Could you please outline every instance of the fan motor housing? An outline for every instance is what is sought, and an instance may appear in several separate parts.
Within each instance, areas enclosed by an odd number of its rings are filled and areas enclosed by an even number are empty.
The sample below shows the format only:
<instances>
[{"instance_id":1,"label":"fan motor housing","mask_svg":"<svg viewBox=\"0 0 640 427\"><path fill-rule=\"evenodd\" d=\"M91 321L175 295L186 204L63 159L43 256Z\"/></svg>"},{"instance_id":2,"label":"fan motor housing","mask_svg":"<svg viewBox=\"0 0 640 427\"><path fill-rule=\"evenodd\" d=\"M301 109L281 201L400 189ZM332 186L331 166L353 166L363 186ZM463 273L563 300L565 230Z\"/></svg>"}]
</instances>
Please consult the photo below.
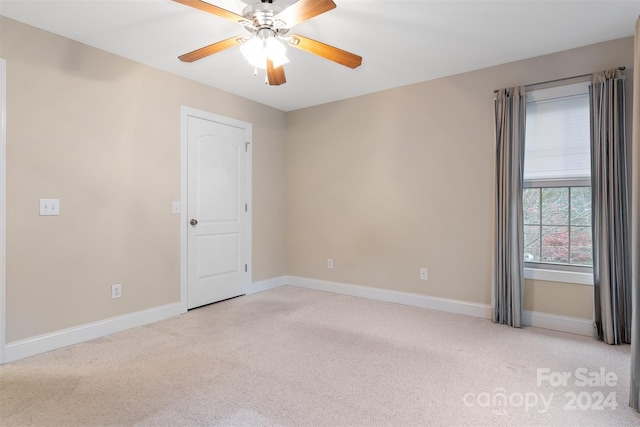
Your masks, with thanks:
<instances>
[{"instance_id":1,"label":"fan motor housing","mask_svg":"<svg viewBox=\"0 0 640 427\"><path fill-rule=\"evenodd\" d=\"M283 9L280 7L271 3L260 3L256 4L250 5L243 10L242 14L251 24L254 28L256 32L265 28L271 29L276 33L280 33L281 31L286 31L284 22L275 18Z\"/></svg>"}]
</instances>

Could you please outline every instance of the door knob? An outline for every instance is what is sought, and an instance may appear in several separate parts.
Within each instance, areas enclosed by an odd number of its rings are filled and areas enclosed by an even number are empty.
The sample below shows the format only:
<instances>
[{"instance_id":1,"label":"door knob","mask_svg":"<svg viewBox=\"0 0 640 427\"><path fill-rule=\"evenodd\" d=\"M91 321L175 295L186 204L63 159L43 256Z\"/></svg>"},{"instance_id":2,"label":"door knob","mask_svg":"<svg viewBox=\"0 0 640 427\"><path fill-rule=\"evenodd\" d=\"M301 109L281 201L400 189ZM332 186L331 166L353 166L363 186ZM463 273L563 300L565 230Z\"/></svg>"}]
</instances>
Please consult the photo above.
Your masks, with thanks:
<instances>
[{"instance_id":1,"label":"door knob","mask_svg":"<svg viewBox=\"0 0 640 427\"><path fill-rule=\"evenodd\" d=\"M194 226L198 224L198 221L195 219L191 219L190 222L191 225Z\"/></svg>"}]
</instances>

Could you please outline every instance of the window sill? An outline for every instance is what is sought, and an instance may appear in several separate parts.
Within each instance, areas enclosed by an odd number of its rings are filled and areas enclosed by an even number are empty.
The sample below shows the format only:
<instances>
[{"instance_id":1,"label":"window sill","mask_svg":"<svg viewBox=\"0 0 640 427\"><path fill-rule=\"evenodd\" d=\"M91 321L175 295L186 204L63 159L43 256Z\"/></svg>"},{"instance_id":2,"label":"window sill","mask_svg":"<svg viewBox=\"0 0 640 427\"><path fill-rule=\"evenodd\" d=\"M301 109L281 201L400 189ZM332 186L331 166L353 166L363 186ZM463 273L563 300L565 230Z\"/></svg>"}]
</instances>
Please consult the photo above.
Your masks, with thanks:
<instances>
[{"instance_id":1,"label":"window sill","mask_svg":"<svg viewBox=\"0 0 640 427\"><path fill-rule=\"evenodd\" d=\"M587 285L593 285L593 275L590 273L586 273L543 269L531 268L524 268L524 278L545 281L549 281L567 283Z\"/></svg>"}]
</instances>

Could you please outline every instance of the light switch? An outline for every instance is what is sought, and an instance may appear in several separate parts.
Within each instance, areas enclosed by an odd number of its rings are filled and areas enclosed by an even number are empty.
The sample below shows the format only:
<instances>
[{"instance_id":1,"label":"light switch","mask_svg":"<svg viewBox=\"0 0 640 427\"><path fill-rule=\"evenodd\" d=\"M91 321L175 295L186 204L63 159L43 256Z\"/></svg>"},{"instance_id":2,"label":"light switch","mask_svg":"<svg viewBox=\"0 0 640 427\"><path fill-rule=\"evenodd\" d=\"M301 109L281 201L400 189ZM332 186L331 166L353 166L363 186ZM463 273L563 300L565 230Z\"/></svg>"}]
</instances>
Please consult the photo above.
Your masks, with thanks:
<instances>
[{"instance_id":1,"label":"light switch","mask_svg":"<svg viewBox=\"0 0 640 427\"><path fill-rule=\"evenodd\" d=\"M60 215L60 199L40 199L40 216L55 216Z\"/></svg>"},{"instance_id":2,"label":"light switch","mask_svg":"<svg viewBox=\"0 0 640 427\"><path fill-rule=\"evenodd\" d=\"M178 201L173 201L172 204L172 213L176 214L180 213L180 202Z\"/></svg>"}]
</instances>

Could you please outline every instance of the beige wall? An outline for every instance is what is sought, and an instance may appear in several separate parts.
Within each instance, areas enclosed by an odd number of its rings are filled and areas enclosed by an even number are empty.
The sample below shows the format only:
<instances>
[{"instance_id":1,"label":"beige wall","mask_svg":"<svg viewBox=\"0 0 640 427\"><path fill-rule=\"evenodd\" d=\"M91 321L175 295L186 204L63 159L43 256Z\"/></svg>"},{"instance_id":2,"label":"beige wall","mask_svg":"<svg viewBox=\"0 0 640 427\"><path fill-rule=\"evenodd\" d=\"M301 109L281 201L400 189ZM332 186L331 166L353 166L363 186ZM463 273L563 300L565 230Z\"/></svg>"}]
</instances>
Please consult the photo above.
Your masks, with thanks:
<instances>
[{"instance_id":1,"label":"beige wall","mask_svg":"<svg viewBox=\"0 0 640 427\"><path fill-rule=\"evenodd\" d=\"M494 167L493 89L529 84L579 75L619 66L632 66L633 38L627 38L560 53L521 61L292 112L288 115L287 158L287 232L288 274L293 275L490 304L494 197L493 193ZM592 307L591 286L526 281L525 309L575 317L591 318ZM418 280L419 267L429 268L429 281ZM334 270L326 268L326 258L334 258Z\"/></svg>"},{"instance_id":2,"label":"beige wall","mask_svg":"<svg viewBox=\"0 0 640 427\"><path fill-rule=\"evenodd\" d=\"M286 115L281 111L169 74L19 23L0 16L0 56L7 60L7 249L6 338L8 342L179 301L180 243L179 215L171 214L171 201L180 199L180 108L181 104L253 123L253 281L284 275L286 266L284 249L285 147ZM39 198L60 198L62 215L55 217L38 216ZM111 301L109 289L114 282L123 284L123 298Z\"/></svg>"},{"instance_id":3,"label":"beige wall","mask_svg":"<svg viewBox=\"0 0 640 427\"><path fill-rule=\"evenodd\" d=\"M587 319L592 319L594 299L593 286L587 285L563 283L537 280L525 280L524 293L524 302L523 306L524 310L540 312L563 316Z\"/></svg>"}]
</instances>

